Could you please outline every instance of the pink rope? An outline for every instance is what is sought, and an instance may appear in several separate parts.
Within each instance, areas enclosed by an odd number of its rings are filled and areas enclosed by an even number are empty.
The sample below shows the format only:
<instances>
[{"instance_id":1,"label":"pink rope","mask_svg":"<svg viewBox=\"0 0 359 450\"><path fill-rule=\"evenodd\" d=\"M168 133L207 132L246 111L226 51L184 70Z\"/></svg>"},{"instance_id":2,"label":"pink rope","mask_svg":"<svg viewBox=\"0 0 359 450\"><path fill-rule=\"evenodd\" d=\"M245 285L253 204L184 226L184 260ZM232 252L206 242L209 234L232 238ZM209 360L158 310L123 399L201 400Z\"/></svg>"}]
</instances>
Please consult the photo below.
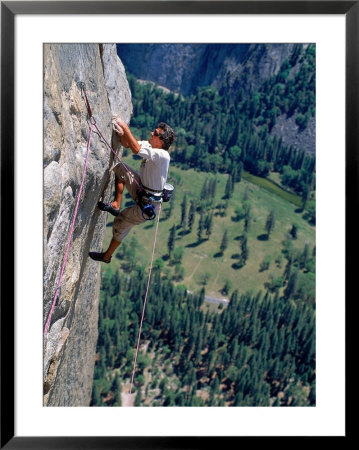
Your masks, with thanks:
<instances>
[{"instance_id":1,"label":"pink rope","mask_svg":"<svg viewBox=\"0 0 359 450\"><path fill-rule=\"evenodd\" d=\"M60 290L63 276L68 256L74 228L75 223L78 211L79 204L82 191L84 184L87 168L90 150L90 147L93 130L94 124L91 122L88 144L87 145L87 152L82 177L80 188L78 193L76 205L74 214L69 234L64 258L58 283L47 321L46 322L43 334L44 337L46 337L47 333L55 306Z\"/></svg>"},{"instance_id":2,"label":"pink rope","mask_svg":"<svg viewBox=\"0 0 359 450\"><path fill-rule=\"evenodd\" d=\"M146 305L151 277L152 269L157 238L159 222L161 211L161 203L159 209L157 222L156 226L154 242L153 246L152 255L150 266L149 273L146 290L144 301L140 326L137 342L134 364L133 369L131 380L130 389L128 396L128 405L129 405L133 384L136 367L138 353L141 335L142 331L142 327L144 319Z\"/></svg>"},{"instance_id":3,"label":"pink rope","mask_svg":"<svg viewBox=\"0 0 359 450\"><path fill-rule=\"evenodd\" d=\"M127 166L119 157L103 135L101 131L98 127L95 120L92 115L87 98L85 89L83 88L91 123L85 163L83 171L81 184L79 190L74 214L69 234L64 258L58 283L47 320L45 326L43 335L46 337L52 316L61 287L63 275L64 273L68 256L78 209L87 169L88 162L93 129L95 127L98 133L108 147L119 161L125 168L131 176L132 175ZM148 294L152 271L154 257L157 239L160 215L161 213L161 205L160 203L154 241L150 266L142 313L139 332L137 342L135 357L129 394L129 401L132 391L133 385L141 336ZM143 188L133 176L133 178L141 191Z\"/></svg>"}]
</instances>

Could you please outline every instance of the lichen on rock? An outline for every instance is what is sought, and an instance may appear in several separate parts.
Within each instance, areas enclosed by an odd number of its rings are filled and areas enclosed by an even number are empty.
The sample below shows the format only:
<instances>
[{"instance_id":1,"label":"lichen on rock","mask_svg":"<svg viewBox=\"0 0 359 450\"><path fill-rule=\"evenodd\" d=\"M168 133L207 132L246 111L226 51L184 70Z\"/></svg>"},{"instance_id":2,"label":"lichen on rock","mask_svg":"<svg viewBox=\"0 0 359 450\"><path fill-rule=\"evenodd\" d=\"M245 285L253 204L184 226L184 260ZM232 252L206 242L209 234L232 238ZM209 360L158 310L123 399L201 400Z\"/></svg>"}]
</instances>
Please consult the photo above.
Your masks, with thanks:
<instances>
[{"instance_id":1,"label":"lichen on rock","mask_svg":"<svg viewBox=\"0 0 359 450\"><path fill-rule=\"evenodd\" d=\"M89 134L89 121L79 82L84 82L94 117L99 128L110 143L112 136L111 118L113 114L118 114L128 123L132 112L131 95L124 68L116 52L116 44L45 44L44 49L44 135L43 236L44 240L43 319L44 326L49 314L63 262L70 227L81 182ZM90 402L97 336L98 303L100 280L100 265L88 258L89 250L101 250L106 224L106 215L98 211L97 204L100 198L110 199L113 175L111 169L114 163L114 156L98 135L94 133L85 181L61 288L61 292L52 315L48 333L44 340L44 404L50 406L88 406Z\"/></svg>"}]
</instances>

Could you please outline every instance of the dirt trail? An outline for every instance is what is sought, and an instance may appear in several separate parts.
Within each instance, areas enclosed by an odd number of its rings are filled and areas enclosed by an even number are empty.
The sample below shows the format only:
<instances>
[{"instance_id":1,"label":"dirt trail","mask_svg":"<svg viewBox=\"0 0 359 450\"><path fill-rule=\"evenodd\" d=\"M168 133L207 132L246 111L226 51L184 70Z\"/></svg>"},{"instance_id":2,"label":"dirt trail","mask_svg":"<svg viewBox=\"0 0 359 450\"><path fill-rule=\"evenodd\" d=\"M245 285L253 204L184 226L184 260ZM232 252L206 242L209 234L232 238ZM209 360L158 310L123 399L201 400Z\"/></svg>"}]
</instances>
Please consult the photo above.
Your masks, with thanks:
<instances>
[{"instance_id":1,"label":"dirt trail","mask_svg":"<svg viewBox=\"0 0 359 450\"><path fill-rule=\"evenodd\" d=\"M186 277L184 281L189 280L191 280L193 276L199 267L202 261L203 257L204 256L200 256L200 260L199 261L193 270L190 276L188 277Z\"/></svg>"}]
</instances>

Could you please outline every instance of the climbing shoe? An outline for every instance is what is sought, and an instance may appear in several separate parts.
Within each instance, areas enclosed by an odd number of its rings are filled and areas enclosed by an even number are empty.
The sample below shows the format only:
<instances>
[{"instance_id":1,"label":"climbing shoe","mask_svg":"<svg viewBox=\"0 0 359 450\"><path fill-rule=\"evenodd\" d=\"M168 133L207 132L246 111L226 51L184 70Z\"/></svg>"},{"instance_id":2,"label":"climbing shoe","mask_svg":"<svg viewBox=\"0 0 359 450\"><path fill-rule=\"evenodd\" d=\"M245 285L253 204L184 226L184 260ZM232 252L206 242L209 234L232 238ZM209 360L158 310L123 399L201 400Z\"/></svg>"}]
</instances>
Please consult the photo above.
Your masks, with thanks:
<instances>
[{"instance_id":1,"label":"climbing shoe","mask_svg":"<svg viewBox=\"0 0 359 450\"><path fill-rule=\"evenodd\" d=\"M112 256L109 260L105 260L104 257L104 253L93 252L89 252L89 254L90 258L96 261L98 261L102 262L107 263L107 264L111 262Z\"/></svg>"},{"instance_id":2,"label":"climbing shoe","mask_svg":"<svg viewBox=\"0 0 359 450\"><path fill-rule=\"evenodd\" d=\"M119 208L118 210L112 207L111 204L112 203L105 203L101 201L99 202L98 203L98 207L100 210L108 212L114 216L118 216L120 212Z\"/></svg>"}]
</instances>

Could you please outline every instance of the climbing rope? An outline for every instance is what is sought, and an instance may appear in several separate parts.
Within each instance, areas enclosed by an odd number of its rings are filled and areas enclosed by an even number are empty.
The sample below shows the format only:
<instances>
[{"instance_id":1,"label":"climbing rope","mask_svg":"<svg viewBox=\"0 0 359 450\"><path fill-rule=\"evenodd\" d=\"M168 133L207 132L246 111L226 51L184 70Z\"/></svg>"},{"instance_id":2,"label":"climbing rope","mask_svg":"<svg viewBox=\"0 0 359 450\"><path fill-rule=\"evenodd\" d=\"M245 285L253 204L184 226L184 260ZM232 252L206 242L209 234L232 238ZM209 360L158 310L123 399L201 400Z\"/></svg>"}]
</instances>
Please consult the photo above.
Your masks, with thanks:
<instances>
[{"instance_id":1,"label":"climbing rope","mask_svg":"<svg viewBox=\"0 0 359 450\"><path fill-rule=\"evenodd\" d=\"M94 118L86 92L85 85L82 81L77 84L83 92L90 123L90 132L87 147L87 151L80 188L77 197L76 205L69 233L64 257L59 279L45 326L43 332L43 336L46 337L57 300L60 294L61 290L62 281L68 257L70 246L72 240L74 227L77 215L87 169L90 150L91 140L95 128L107 146L118 159L125 168L128 173L138 185L139 189L143 189L142 187L133 176L126 165L120 158L108 142L101 131L98 127L95 118Z\"/></svg>"},{"instance_id":2,"label":"climbing rope","mask_svg":"<svg viewBox=\"0 0 359 450\"><path fill-rule=\"evenodd\" d=\"M66 264L68 257L70 246L72 239L74 228L79 206L81 195L83 189L88 163L92 136L94 124L91 123L88 142L87 146L87 150L85 162L83 170L82 179L79 191L77 197L76 205L68 237L65 253L58 283L52 303L51 307L45 326L43 334L46 338L47 333L55 306L58 297L60 293L61 289L62 280Z\"/></svg>"},{"instance_id":3,"label":"climbing rope","mask_svg":"<svg viewBox=\"0 0 359 450\"><path fill-rule=\"evenodd\" d=\"M97 125L95 118L93 117L91 108L88 99L84 82L77 83L83 92L90 123L90 129L85 162L80 188L77 197L76 206L71 225L64 257L59 279L50 310L45 326L43 335L46 337L56 303L58 297L61 291L62 280L65 269L73 234L75 222L77 217L78 209L87 169L92 135L95 128L100 136L108 147L124 167L127 172L131 176L138 186L139 190L143 190L143 188L133 176L128 167L121 159L110 145ZM138 336L134 363L131 380L129 394L129 401L131 396L134 380L134 376L136 371L137 359L141 337L146 305L147 301L151 277L154 257L158 233L159 221L162 207L160 203L159 208L154 240L152 254L143 307Z\"/></svg>"},{"instance_id":4,"label":"climbing rope","mask_svg":"<svg viewBox=\"0 0 359 450\"><path fill-rule=\"evenodd\" d=\"M157 239L159 222L161 211L161 203L160 205L156 227L151 260L145 296L144 300L140 325L138 336L134 362L128 397L128 406L130 403L131 395L134 381L134 377L136 370L137 359L139 348L142 331L142 327L144 319L145 311L147 300L152 271L154 257Z\"/></svg>"}]
</instances>

